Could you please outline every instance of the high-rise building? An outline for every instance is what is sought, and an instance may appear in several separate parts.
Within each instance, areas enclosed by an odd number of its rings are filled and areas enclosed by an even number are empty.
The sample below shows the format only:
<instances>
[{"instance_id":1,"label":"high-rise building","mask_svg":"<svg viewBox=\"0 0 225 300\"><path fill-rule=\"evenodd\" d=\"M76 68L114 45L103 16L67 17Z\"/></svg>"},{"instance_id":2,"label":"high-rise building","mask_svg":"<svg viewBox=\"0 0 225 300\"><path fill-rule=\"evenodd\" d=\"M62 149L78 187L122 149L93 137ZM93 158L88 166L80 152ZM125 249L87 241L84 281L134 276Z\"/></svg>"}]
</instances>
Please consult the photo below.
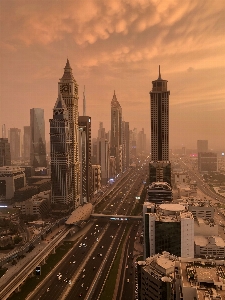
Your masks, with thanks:
<instances>
[{"instance_id":1,"label":"high-rise building","mask_svg":"<svg viewBox=\"0 0 225 300\"><path fill-rule=\"evenodd\" d=\"M105 129L103 126L103 122L100 122L99 125L98 134L98 138L106 138L106 134Z\"/></svg>"},{"instance_id":2,"label":"high-rise building","mask_svg":"<svg viewBox=\"0 0 225 300\"><path fill-rule=\"evenodd\" d=\"M154 182L150 184L147 190L147 198L149 202L159 204L163 202L171 202L173 198L172 189L170 185L166 182Z\"/></svg>"},{"instance_id":3,"label":"high-rise building","mask_svg":"<svg viewBox=\"0 0 225 300\"><path fill-rule=\"evenodd\" d=\"M208 140L197 140L197 151L198 153L203 152L208 152Z\"/></svg>"},{"instance_id":4,"label":"high-rise building","mask_svg":"<svg viewBox=\"0 0 225 300\"><path fill-rule=\"evenodd\" d=\"M10 134L10 145L11 159L14 160L19 160L21 157L21 129L15 128L10 128L9 132Z\"/></svg>"},{"instance_id":5,"label":"high-rise building","mask_svg":"<svg viewBox=\"0 0 225 300\"><path fill-rule=\"evenodd\" d=\"M74 208L77 208L80 204L80 164L79 157L80 159L79 152L79 136L78 113L78 85L73 75L71 67L68 58L64 69L64 73L58 84L58 94L61 94L66 106L68 111L69 127L70 128L69 133L69 138L72 142L72 145L69 151L72 167L72 185L73 193Z\"/></svg>"},{"instance_id":6,"label":"high-rise building","mask_svg":"<svg viewBox=\"0 0 225 300\"><path fill-rule=\"evenodd\" d=\"M163 165L165 165L168 170L171 169L169 158L169 99L170 91L167 90L167 80L164 80L161 78L160 67L159 65L159 75L158 79L152 82L152 90L150 93L150 98L151 120L151 158L150 167L150 182L154 182L151 177L155 177L155 174L166 174L169 172L163 172L160 170L155 170L156 164L153 169L151 166L156 162L164 162L164 164L160 164L157 166L161 169ZM171 184L171 179L161 177L158 181L167 182Z\"/></svg>"},{"instance_id":7,"label":"high-rise building","mask_svg":"<svg viewBox=\"0 0 225 300\"><path fill-rule=\"evenodd\" d=\"M111 103L111 145L110 143L111 151L111 156L114 156L116 160L116 174L118 174L122 172L122 109L119 102L118 101L114 90L114 94Z\"/></svg>"},{"instance_id":8,"label":"high-rise building","mask_svg":"<svg viewBox=\"0 0 225 300\"><path fill-rule=\"evenodd\" d=\"M78 121L79 125L80 143L80 147L81 176L81 202L84 203L89 202L93 192L92 185L92 176L91 155L91 117L87 116L79 116Z\"/></svg>"},{"instance_id":9,"label":"high-rise building","mask_svg":"<svg viewBox=\"0 0 225 300\"><path fill-rule=\"evenodd\" d=\"M40 108L33 108L31 109L30 110L30 134L31 138L30 143L30 163L34 168L39 167L45 167L47 166L46 161L46 152L45 131L44 109Z\"/></svg>"},{"instance_id":10,"label":"high-rise building","mask_svg":"<svg viewBox=\"0 0 225 300\"><path fill-rule=\"evenodd\" d=\"M183 205L177 204L162 204L157 207L153 208L153 204L145 202L143 207L144 223L144 259L155 254L160 253L163 251L167 251L176 256L181 257L194 257L194 218L191 212L187 211Z\"/></svg>"},{"instance_id":11,"label":"high-rise building","mask_svg":"<svg viewBox=\"0 0 225 300\"><path fill-rule=\"evenodd\" d=\"M10 166L11 164L11 160L10 145L7 138L0 138L0 167L6 166Z\"/></svg>"},{"instance_id":12,"label":"high-rise building","mask_svg":"<svg viewBox=\"0 0 225 300\"><path fill-rule=\"evenodd\" d=\"M149 164L149 180L150 184L154 182L167 182L171 187L171 163L167 161L156 161L158 162L151 161Z\"/></svg>"},{"instance_id":13,"label":"high-rise building","mask_svg":"<svg viewBox=\"0 0 225 300\"><path fill-rule=\"evenodd\" d=\"M146 154L146 134L144 132L144 128L142 128L142 130L138 133L137 140L137 150L139 155L142 156Z\"/></svg>"},{"instance_id":14,"label":"high-rise building","mask_svg":"<svg viewBox=\"0 0 225 300\"><path fill-rule=\"evenodd\" d=\"M30 160L30 143L31 139L30 130L30 126L24 126L23 144L23 156L24 160Z\"/></svg>"},{"instance_id":15,"label":"high-rise building","mask_svg":"<svg viewBox=\"0 0 225 300\"><path fill-rule=\"evenodd\" d=\"M218 162L217 153L209 152L199 152L198 155L198 168L199 172L217 172L218 170Z\"/></svg>"},{"instance_id":16,"label":"high-rise building","mask_svg":"<svg viewBox=\"0 0 225 300\"><path fill-rule=\"evenodd\" d=\"M176 290L174 282L175 280L174 276L175 270L175 263L178 262L178 257L175 256L165 251L161 254L157 254L147 258L146 261L139 261L137 265L138 283L138 299L143 300L168 300L181 299L180 297L176 299Z\"/></svg>"},{"instance_id":17,"label":"high-rise building","mask_svg":"<svg viewBox=\"0 0 225 300\"><path fill-rule=\"evenodd\" d=\"M96 194L101 188L101 166L99 165L92 165L92 179L93 193Z\"/></svg>"},{"instance_id":18,"label":"high-rise building","mask_svg":"<svg viewBox=\"0 0 225 300\"><path fill-rule=\"evenodd\" d=\"M72 140L69 137L69 132L70 128L68 112L67 108L63 99L60 94L59 95L53 110L53 119L50 119L50 145L51 167L51 181L52 185L51 194L51 201L54 210L73 210L74 205L73 202L72 174L73 169L71 157Z\"/></svg>"},{"instance_id":19,"label":"high-rise building","mask_svg":"<svg viewBox=\"0 0 225 300\"><path fill-rule=\"evenodd\" d=\"M124 143L124 166L123 171L129 167L130 163L130 137L129 122L127 122L123 121L124 126L123 127L123 131L124 135L123 133L124 140L123 145Z\"/></svg>"},{"instance_id":20,"label":"high-rise building","mask_svg":"<svg viewBox=\"0 0 225 300\"><path fill-rule=\"evenodd\" d=\"M169 81L161 79L160 66L159 69L159 75L158 79L152 82L152 90L150 93L151 122L151 160L156 161L169 161L169 99L170 91L167 90L167 82Z\"/></svg>"},{"instance_id":21,"label":"high-rise building","mask_svg":"<svg viewBox=\"0 0 225 300\"><path fill-rule=\"evenodd\" d=\"M97 165L98 163L101 167L101 182L103 185L107 184L107 183L109 179L109 165L110 161L109 152L109 144L107 139L103 138L98 138L97 141Z\"/></svg>"}]
</instances>

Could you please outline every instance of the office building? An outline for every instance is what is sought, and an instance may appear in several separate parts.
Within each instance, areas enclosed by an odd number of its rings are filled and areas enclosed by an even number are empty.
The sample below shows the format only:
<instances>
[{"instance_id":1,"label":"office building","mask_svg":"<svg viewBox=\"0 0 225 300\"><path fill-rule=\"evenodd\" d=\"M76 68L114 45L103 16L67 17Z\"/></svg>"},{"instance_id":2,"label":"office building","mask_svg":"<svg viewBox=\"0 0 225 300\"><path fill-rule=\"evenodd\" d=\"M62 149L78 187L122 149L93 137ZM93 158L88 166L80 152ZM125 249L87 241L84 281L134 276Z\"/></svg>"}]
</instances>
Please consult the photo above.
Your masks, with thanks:
<instances>
[{"instance_id":1,"label":"office building","mask_svg":"<svg viewBox=\"0 0 225 300\"><path fill-rule=\"evenodd\" d=\"M138 133L137 138L137 150L138 154L142 157L143 156L145 156L146 152L146 134L144 132L144 128L142 128L142 130Z\"/></svg>"},{"instance_id":2,"label":"office building","mask_svg":"<svg viewBox=\"0 0 225 300\"><path fill-rule=\"evenodd\" d=\"M171 187L171 163L168 161L156 161L158 162L151 161L149 164L149 180L150 184L154 182L167 182Z\"/></svg>"},{"instance_id":3,"label":"office building","mask_svg":"<svg viewBox=\"0 0 225 300\"><path fill-rule=\"evenodd\" d=\"M225 293L225 264L223 259L218 260L195 258L183 258L174 256L166 252L161 253L148 258L144 261L138 261L138 299L143 300L204 300L220 300L224 299Z\"/></svg>"},{"instance_id":4,"label":"office building","mask_svg":"<svg viewBox=\"0 0 225 300\"><path fill-rule=\"evenodd\" d=\"M147 258L145 261L138 261L137 267L138 279L138 299L143 300L172 300L176 299L175 297L176 291L174 283L175 279L174 277L175 269L175 264L178 260L177 257L165 251L161 254L157 254Z\"/></svg>"},{"instance_id":5,"label":"office building","mask_svg":"<svg viewBox=\"0 0 225 300\"><path fill-rule=\"evenodd\" d=\"M106 185L109 179L109 166L110 162L109 151L109 144L107 139L103 138L98 138L97 141L97 165L98 163L101 167L101 181L102 185Z\"/></svg>"},{"instance_id":6,"label":"office building","mask_svg":"<svg viewBox=\"0 0 225 300\"><path fill-rule=\"evenodd\" d=\"M21 204L21 213L27 215L37 215L40 217L46 217L46 215L49 211L50 205L50 193L49 191L45 191L43 192L42 192L33 196L32 197L32 198L26 200L19 203L20 206Z\"/></svg>"},{"instance_id":7,"label":"office building","mask_svg":"<svg viewBox=\"0 0 225 300\"><path fill-rule=\"evenodd\" d=\"M198 153L203 152L208 152L208 140L197 140L197 151Z\"/></svg>"},{"instance_id":8,"label":"office building","mask_svg":"<svg viewBox=\"0 0 225 300\"><path fill-rule=\"evenodd\" d=\"M166 182L152 182L149 186L147 190L147 201L151 202L152 203L160 204L164 202L171 202L173 198L173 195L171 186Z\"/></svg>"},{"instance_id":9,"label":"office building","mask_svg":"<svg viewBox=\"0 0 225 300\"><path fill-rule=\"evenodd\" d=\"M169 99L170 91L167 90L167 82L169 81L161 79L160 66L159 69L159 75L158 79L152 82L152 90L150 93L150 100L151 122L151 161L149 167L150 177L150 181L153 182L152 178L160 174L158 181L167 182L171 185L171 177L169 180L168 176L172 177L171 176L171 168L169 158ZM153 165L157 162L164 162L163 164ZM165 166L166 170L162 172L161 168L164 168Z\"/></svg>"},{"instance_id":10,"label":"office building","mask_svg":"<svg viewBox=\"0 0 225 300\"><path fill-rule=\"evenodd\" d=\"M196 259L186 259L180 258L177 267L175 271L175 278L177 278L177 285L176 283L177 291L177 299L190 300L190 299L203 300L220 300L224 299L225 293L225 270L224 259L218 260L195 258Z\"/></svg>"},{"instance_id":11,"label":"office building","mask_svg":"<svg viewBox=\"0 0 225 300\"><path fill-rule=\"evenodd\" d=\"M159 75L158 79L152 82L152 90L150 93L150 98L151 120L151 160L156 161L169 161L169 99L170 91L167 90L167 80L163 80L161 77L160 68L159 69Z\"/></svg>"},{"instance_id":12,"label":"office building","mask_svg":"<svg viewBox=\"0 0 225 300\"><path fill-rule=\"evenodd\" d=\"M4 166L0 168L0 199L3 200L9 200L13 198L14 196L15 191L25 186L26 183L25 174L22 169L18 167Z\"/></svg>"},{"instance_id":13,"label":"office building","mask_svg":"<svg viewBox=\"0 0 225 300\"><path fill-rule=\"evenodd\" d=\"M17 128L10 128L9 132L10 138L9 137L10 145L11 160L20 160L21 156L21 130Z\"/></svg>"},{"instance_id":14,"label":"office building","mask_svg":"<svg viewBox=\"0 0 225 300\"><path fill-rule=\"evenodd\" d=\"M144 203L143 209L144 221L144 259L155 254L160 253L163 251L167 251L176 256L181 257L194 257L194 218L191 212L188 212L184 206L179 204L162 204L154 208L152 204Z\"/></svg>"},{"instance_id":15,"label":"office building","mask_svg":"<svg viewBox=\"0 0 225 300\"><path fill-rule=\"evenodd\" d=\"M30 161L30 143L31 141L30 126L24 126L23 144L23 159L26 161Z\"/></svg>"},{"instance_id":16,"label":"office building","mask_svg":"<svg viewBox=\"0 0 225 300\"><path fill-rule=\"evenodd\" d=\"M69 132L70 128L68 112L67 108L63 99L60 94L59 95L53 110L53 119L50 119L50 143L51 149L50 153L51 159L51 180L52 184L51 195L51 201L53 205L53 209L64 209L73 210L73 199L72 176L72 163L71 158L69 154L73 145L69 137Z\"/></svg>"},{"instance_id":17,"label":"office building","mask_svg":"<svg viewBox=\"0 0 225 300\"><path fill-rule=\"evenodd\" d=\"M118 174L122 172L122 109L119 102L118 101L114 90L114 94L111 103L111 141L110 146L111 148L110 155L115 157L116 161L116 174Z\"/></svg>"},{"instance_id":18,"label":"office building","mask_svg":"<svg viewBox=\"0 0 225 300\"><path fill-rule=\"evenodd\" d=\"M80 149L81 177L81 203L85 203L90 201L90 197L91 198L93 193L92 182L92 176L91 155L91 117L87 116L79 116L78 121L79 126L80 144Z\"/></svg>"},{"instance_id":19,"label":"office building","mask_svg":"<svg viewBox=\"0 0 225 300\"><path fill-rule=\"evenodd\" d=\"M7 138L0 138L0 167L6 166L10 166L11 164L11 158L10 145Z\"/></svg>"},{"instance_id":20,"label":"office building","mask_svg":"<svg viewBox=\"0 0 225 300\"><path fill-rule=\"evenodd\" d=\"M95 194L101 190L101 166L99 165L92 165L92 179L93 193Z\"/></svg>"},{"instance_id":21,"label":"office building","mask_svg":"<svg viewBox=\"0 0 225 300\"><path fill-rule=\"evenodd\" d=\"M80 189L81 185L80 180L80 157L79 153L80 149L79 144L79 135L78 112L78 85L73 75L71 67L68 58L64 69L64 73L58 84L58 94L61 94L63 100L64 100L66 107L68 111L69 128L68 139L72 142L72 146L69 150L69 158L71 165L72 171L71 169L72 183L71 181L72 189L72 195L74 207L75 210L80 204Z\"/></svg>"},{"instance_id":22,"label":"office building","mask_svg":"<svg viewBox=\"0 0 225 300\"><path fill-rule=\"evenodd\" d=\"M30 143L30 163L34 168L39 167L45 167L47 166L46 159L46 152L45 131L44 109L40 108L33 108L31 109L30 110L30 134L31 138Z\"/></svg>"},{"instance_id":23,"label":"office building","mask_svg":"<svg viewBox=\"0 0 225 300\"><path fill-rule=\"evenodd\" d=\"M217 172L218 170L218 164L217 153L207 152L199 152L198 155L198 168L199 172Z\"/></svg>"},{"instance_id":24,"label":"office building","mask_svg":"<svg viewBox=\"0 0 225 300\"><path fill-rule=\"evenodd\" d=\"M129 164L130 158L130 141L129 126L129 122L122 121L122 171L124 171L128 168L130 163Z\"/></svg>"},{"instance_id":25,"label":"office building","mask_svg":"<svg viewBox=\"0 0 225 300\"><path fill-rule=\"evenodd\" d=\"M130 163L130 137L129 122L125 122L124 126L125 138L125 168L127 169L129 167Z\"/></svg>"}]
</instances>

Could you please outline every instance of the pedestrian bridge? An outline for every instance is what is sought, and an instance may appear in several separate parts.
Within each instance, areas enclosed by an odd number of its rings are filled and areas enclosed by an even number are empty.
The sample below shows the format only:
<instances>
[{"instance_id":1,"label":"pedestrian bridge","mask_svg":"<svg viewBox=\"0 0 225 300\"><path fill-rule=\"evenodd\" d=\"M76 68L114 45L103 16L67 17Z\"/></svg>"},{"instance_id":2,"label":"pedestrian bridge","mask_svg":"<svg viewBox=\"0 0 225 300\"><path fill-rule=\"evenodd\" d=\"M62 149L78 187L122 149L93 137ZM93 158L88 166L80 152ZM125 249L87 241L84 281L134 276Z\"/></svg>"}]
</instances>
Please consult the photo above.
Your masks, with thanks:
<instances>
[{"instance_id":1,"label":"pedestrian bridge","mask_svg":"<svg viewBox=\"0 0 225 300\"><path fill-rule=\"evenodd\" d=\"M135 216L119 215L113 215L97 214L91 214L90 216L91 218L103 220L108 221L135 221L142 220L143 218L143 216Z\"/></svg>"}]
</instances>

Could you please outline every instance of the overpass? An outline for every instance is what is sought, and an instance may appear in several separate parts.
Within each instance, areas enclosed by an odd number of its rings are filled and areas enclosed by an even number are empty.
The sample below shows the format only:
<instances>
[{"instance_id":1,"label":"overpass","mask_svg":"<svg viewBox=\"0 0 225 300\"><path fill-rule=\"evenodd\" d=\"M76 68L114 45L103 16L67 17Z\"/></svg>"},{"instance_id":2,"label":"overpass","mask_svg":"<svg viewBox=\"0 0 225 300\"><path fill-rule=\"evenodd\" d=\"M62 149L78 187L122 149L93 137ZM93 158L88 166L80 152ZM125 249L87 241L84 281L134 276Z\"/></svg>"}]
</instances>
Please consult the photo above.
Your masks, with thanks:
<instances>
[{"instance_id":1,"label":"overpass","mask_svg":"<svg viewBox=\"0 0 225 300\"><path fill-rule=\"evenodd\" d=\"M135 216L119 215L114 215L98 214L91 214L90 217L94 219L96 219L108 221L132 221L143 220L143 216Z\"/></svg>"}]
</instances>

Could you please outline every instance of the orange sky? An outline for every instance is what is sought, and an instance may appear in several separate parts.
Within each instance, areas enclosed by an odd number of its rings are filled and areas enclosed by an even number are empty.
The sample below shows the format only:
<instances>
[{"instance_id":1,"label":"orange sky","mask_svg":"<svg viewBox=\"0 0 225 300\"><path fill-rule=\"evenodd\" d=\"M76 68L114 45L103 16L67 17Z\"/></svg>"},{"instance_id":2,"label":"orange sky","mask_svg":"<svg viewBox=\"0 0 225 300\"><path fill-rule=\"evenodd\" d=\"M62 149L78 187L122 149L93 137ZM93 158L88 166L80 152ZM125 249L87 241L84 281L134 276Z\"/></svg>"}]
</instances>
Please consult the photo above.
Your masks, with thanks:
<instances>
[{"instance_id":1,"label":"orange sky","mask_svg":"<svg viewBox=\"0 0 225 300\"><path fill-rule=\"evenodd\" d=\"M67 56L73 69L73 73L79 86L79 111L82 116L82 101L83 85L86 89L87 113L92 117L93 137L97 135L98 122L103 121L106 130L110 130L110 103L115 89L118 100L122 107L124 120L130 122L130 129L136 127L139 131L143 127L149 137L150 117L149 92L151 88L151 81L158 78L158 65L161 65L162 78L167 80L170 93L170 147L179 147L196 148L196 139L208 139L210 149L225 149L224 131L225 127L225 36L224 32L225 6L224 0L184 0L73 0L0 0L0 7L0 115L0 124L6 124L6 128L17 127L22 129L24 125L29 125L29 109L35 107L44 108L46 121L46 137L50 129L48 119L52 117L52 110L57 97L57 83L63 72Z\"/></svg>"}]
</instances>

